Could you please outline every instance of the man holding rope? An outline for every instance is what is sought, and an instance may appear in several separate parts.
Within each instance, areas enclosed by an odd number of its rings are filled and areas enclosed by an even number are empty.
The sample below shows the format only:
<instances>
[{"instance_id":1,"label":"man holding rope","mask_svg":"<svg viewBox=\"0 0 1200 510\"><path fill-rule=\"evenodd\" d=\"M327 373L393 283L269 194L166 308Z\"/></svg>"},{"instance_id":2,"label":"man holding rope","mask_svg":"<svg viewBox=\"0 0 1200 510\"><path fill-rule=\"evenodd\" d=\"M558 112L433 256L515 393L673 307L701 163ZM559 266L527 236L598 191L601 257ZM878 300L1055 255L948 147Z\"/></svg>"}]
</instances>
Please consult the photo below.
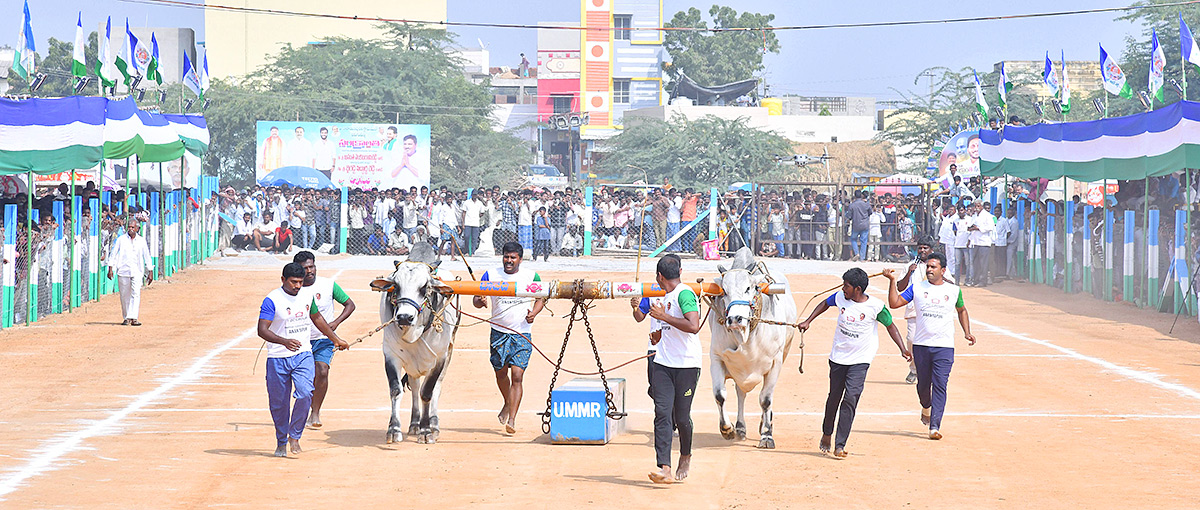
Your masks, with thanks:
<instances>
[{"instance_id":1,"label":"man holding rope","mask_svg":"<svg viewBox=\"0 0 1200 510\"><path fill-rule=\"evenodd\" d=\"M337 283L332 278L318 277L314 253L304 250L295 255L293 261L300 264L305 269L304 290L312 294L319 310L331 329L336 330L356 309L355 304ZM329 371L335 350L333 342L318 329L312 328L310 338L315 370L313 399L307 425L315 429L322 427L319 413L328 389ZM342 312L335 317L335 302L342 305Z\"/></svg>"},{"instance_id":2,"label":"man holding rope","mask_svg":"<svg viewBox=\"0 0 1200 510\"><path fill-rule=\"evenodd\" d=\"M933 252L933 239L929 236L924 236L917 242L917 258L909 264L907 272L897 283L897 288L908 289L914 283L926 281L927 266L926 261ZM907 325L907 334L905 338L905 346L908 351L912 351L917 322L917 317L914 303L909 302L905 307L904 317ZM909 367L910 371L905 380L909 385L917 382L917 371L915 361L910 359ZM950 283L954 283L954 279L947 273L943 278Z\"/></svg>"},{"instance_id":3,"label":"man holding rope","mask_svg":"<svg viewBox=\"0 0 1200 510\"><path fill-rule=\"evenodd\" d=\"M530 335L533 321L545 306L545 300L522 297L504 297L492 296L491 300L492 316L489 321L492 325L490 336L490 360L495 372L496 382L505 403L497 416L508 435L515 433L515 421L523 394L523 374L527 367L532 350ZM541 281L540 275L533 271L520 269L524 247L519 242L506 242L502 248L502 266L485 272L480 281L513 282L519 286ZM473 303L476 308L488 308L483 296L474 296Z\"/></svg>"},{"instance_id":4,"label":"man holding rope","mask_svg":"<svg viewBox=\"0 0 1200 510\"><path fill-rule=\"evenodd\" d=\"M690 411L702 364L702 350L698 334L701 324L697 298L691 288L681 284L681 263L678 257L664 256L657 263L656 282L666 293L661 302L650 305L649 315L660 323L661 331L657 350L652 363L650 387L655 406L654 437L657 470L648 475L654 483L667 484L685 480L689 474L693 429ZM674 429L678 429L680 442L680 456L676 472L672 474L670 457Z\"/></svg>"},{"instance_id":5,"label":"man holding rope","mask_svg":"<svg viewBox=\"0 0 1200 510\"><path fill-rule=\"evenodd\" d=\"M915 335L913 339L913 357L917 371L917 391L922 410L921 422L929 426L929 439L941 440L940 427L946 401L948 380L954 359L954 336L953 314L957 316L969 346L977 342L970 330L969 317L963 299L961 289L944 278L946 260L943 254L933 253L926 260L926 281L918 282L901 293L897 289L895 275L891 269L884 269L883 274L889 281L889 306L894 309L912 302L915 306L916 316Z\"/></svg>"},{"instance_id":6,"label":"man holding rope","mask_svg":"<svg viewBox=\"0 0 1200 510\"><path fill-rule=\"evenodd\" d=\"M805 321L796 326L802 332L806 331L814 320L832 306L840 311L829 358L830 374L830 385L825 409L820 448L823 453L829 453L837 415L836 441L833 445L835 458L842 459L848 457L845 448L854 418L858 401L864 388L867 371L877 352L879 344L877 322L885 326L889 335L907 361L913 358L903 341L883 300L865 295L869 280L866 272L856 267L844 272L842 289L819 304Z\"/></svg>"},{"instance_id":7,"label":"man holding rope","mask_svg":"<svg viewBox=\"0 0 1200 510\"><path fill-rule=\"evenodd\" d=\"M293 262L284 266L281 279L283 285L273 291L263 300L257 324L257 335L269 343L266 365L266 383L270 408L277 438L276 457L286 457L289 445L291 453L297 454L302 451L299 443L309 412L313 391L314 366L310 343L310 328L314 326L332 340L337 349L342 350L350 348L326 323L312 295L303 289L305 270L300 264ZM294 393L294 405L289 415L289 403Z\"/></svg>"}]
</instances>

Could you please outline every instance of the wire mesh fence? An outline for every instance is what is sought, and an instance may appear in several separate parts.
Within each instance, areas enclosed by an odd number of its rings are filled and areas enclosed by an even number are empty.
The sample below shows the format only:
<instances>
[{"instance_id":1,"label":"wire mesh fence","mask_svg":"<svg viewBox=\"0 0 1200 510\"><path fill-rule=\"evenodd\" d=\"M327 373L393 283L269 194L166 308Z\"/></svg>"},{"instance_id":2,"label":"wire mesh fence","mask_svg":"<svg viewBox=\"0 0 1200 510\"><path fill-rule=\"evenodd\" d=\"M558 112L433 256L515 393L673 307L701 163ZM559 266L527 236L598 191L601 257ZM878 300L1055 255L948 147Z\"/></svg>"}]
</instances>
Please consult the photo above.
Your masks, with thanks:
<instances>
[{"instance_id":1,"label":"wire mesh fence","mask_svg":"<svg viewBox=\"0 0 1200 510\"><path fill-rule=\"evenodd\" d=\"M48 195L39 198L35 207L29 208L27 204L5 204L3 208L3 291L0 295L0 328L36 322L54 314L63 313L117 291L117 279L110 276L112 247L118 236L125 235L126 219L136 217L140 222L140 231L151 249L154 277L170 276L216 253L221 225L214 197L218 184L216 177L202 177L199 189L136 193L131 194L127 204L123 194L106 191L88 197Z\"/></svg>"}]
</instances>

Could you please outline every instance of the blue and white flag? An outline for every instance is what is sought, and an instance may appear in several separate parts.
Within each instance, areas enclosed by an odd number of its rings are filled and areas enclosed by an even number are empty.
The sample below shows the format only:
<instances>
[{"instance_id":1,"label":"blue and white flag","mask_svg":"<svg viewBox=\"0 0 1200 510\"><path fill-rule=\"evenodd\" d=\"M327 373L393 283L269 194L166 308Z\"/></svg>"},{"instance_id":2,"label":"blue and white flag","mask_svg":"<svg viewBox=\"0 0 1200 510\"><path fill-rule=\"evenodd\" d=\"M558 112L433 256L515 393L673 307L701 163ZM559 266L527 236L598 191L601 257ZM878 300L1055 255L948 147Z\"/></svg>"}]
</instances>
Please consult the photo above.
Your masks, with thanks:
<instances>
[{"instance_id":1,"label":"blue and white flag","mask_svg":"<svg viewBox=\"0 0 1200 510\"><path fill-rule=\"evenodd\" d=\"M24 80L28 81L30 76L35 73L35 40L32 32L30 10L29 12L28 0L24 4L22 27L18 37L18 41L11 68Z\"/></svg>"},{"instance_id":2,"label":"blue and white flag","mask_svg":"<svg viewBox=\"0 0 1200 510\"><path fill-rule=\"evenodd\" d=\"M202 96L202 91L199 78L186 51L183 51L183 67L182 82L184 86L198 96Z\"/></svg>"},{"instance_id":3,"label":"blue and white flag","mask_svg":"<svg viewBox=\"0 0 1200 510\"><path fill-rule=\"evenodd\" d=\"M1043 81L1049 89L1052 96L1057 96L1060 91L1059 81L1058 76L1054 69L1052 61L1049 57L1047 52L1046 54L1043 75Z\"/></svg>"},{"instance_id":4,"label":"blue and white flag","mask_svg":"<svg viewBox=\"0 0 1200 510\"><path fill-rule=\"evenodd\" d=\"M1189 28L1184 21L1180 13L1179 21L1180 23L1180 35L1181 49L1184 61L1200 66L1200 45L1198 45Z\"/></svg>"},{"instance_id":5,"label":"blue and white flag","mask_svg":"<svg viewBox=\"0 0 1200 510\"><path fill-rule=\"evenodd\" d=\"M1152 30L1152 49L1150 61L1148 83L1148 91L1150 95L1160 101L1164 100L1163 86L1164 82L1164 75L1166 60L1163 50L1158 41L1156 30Z\"/></svg>"}]
</instances>

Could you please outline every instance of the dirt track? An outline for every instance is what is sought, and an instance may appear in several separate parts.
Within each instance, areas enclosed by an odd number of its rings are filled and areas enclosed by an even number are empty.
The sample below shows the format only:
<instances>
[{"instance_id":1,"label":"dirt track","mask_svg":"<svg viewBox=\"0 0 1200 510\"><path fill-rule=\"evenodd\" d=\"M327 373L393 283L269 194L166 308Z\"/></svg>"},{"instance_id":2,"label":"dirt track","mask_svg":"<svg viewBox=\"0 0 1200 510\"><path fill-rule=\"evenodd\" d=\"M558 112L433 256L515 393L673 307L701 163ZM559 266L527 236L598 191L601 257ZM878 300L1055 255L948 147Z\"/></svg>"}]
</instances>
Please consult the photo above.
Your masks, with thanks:
<instances>
[{"instance_id":1,"label":"dirt track","mask_svg":"<svg viewBox=\"0 0 1200 510\"><path fill-rule=\"evenodd\" d=\"M216 265L150 287L143 296L143 328L115 326L119 305L114 296L35 326L0 332L0 352L6 383L0 391L0 505L9 508L81 507L122 508L274 507L305 505L430 508L548 506L752 508L832 506L874 508L949 506L1020 508L1033 506L1193 508L1200 495L1200 433L1200 345L1183 340L1200 338L1196 319L1181 318L1173 336L1165 335L1172 317L1017 283L965 291L979 344L968 348L960 339L941 442L924 439L914 388L904 383L906 365L886 339L871 369L848 448L851 458L839 462L816 449L826 388L832 319L820 319L808 334L804 374L797 374L794 350L775 395L776 451L756 451L759 408L753 397L746 402L750 439L733 443L720 438L707 368L702 375L693 411L697 434L692 476L685 485L651 486L645 475L653 466L650 409L643 361L614 373L628 380L629 433L606 446L550 446L534 413L544 409L551 368L534 354L515 438L502 436L495 417L500 401L487 358L487 328L480 325L460 331L442 397L441 440L437 445L384 444L388 399L378 342L370 340L335 358L322 429L305 431L303 455L285 460L270 457L274 444L261 366L252 374L259 343L252 330L261 298L279 282L278 269ZM644 353L645 326L633 323L625 301L609 301L590 311L606 364L614 364ZM351 339L377 325L377 298L365 285L387 265L371 261L372 267L321 271L340 280L360 309L340 330ZM535 323L534 340L545 349L558 349L570 304L561 301ZM837 282L838 265L818 275L791 275L798 304ZM565 364L584 370L593 362L580 327ZM542 272L544 278L594 277L606 264L596 261L592 272ZM605 273L606 280L632 279L632 273ZM344 260L319 267L352 267Z\"/></svg>"}]
</instances>

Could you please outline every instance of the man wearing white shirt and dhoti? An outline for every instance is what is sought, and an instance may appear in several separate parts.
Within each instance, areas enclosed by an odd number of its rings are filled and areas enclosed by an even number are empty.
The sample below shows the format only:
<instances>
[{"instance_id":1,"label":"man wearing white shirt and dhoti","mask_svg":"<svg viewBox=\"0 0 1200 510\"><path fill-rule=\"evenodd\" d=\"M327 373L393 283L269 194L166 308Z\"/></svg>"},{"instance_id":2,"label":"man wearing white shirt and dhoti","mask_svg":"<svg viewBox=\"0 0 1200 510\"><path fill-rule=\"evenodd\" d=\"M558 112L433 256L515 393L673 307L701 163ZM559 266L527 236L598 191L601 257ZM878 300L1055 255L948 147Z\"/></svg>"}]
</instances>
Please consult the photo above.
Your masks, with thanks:
<instances>
[{"instance_id":1,"label":"man wearing white shirt and dhoti","mask_svg":"<svg viewBox=\"0 0 1200 510\"><path fill-rule=\"evenodd\" d=\"M115 272L118 282L122 307L123 319L122 325L140 326L138 319L140 304L140 294L144 277L148 284L152 279L153 264L150 251L144 237L140 235L140 223L131 217L126 224L126 235L119 236L114 242L109 257L108 277L113 278Z\"/></svg>"}]
</instances>

